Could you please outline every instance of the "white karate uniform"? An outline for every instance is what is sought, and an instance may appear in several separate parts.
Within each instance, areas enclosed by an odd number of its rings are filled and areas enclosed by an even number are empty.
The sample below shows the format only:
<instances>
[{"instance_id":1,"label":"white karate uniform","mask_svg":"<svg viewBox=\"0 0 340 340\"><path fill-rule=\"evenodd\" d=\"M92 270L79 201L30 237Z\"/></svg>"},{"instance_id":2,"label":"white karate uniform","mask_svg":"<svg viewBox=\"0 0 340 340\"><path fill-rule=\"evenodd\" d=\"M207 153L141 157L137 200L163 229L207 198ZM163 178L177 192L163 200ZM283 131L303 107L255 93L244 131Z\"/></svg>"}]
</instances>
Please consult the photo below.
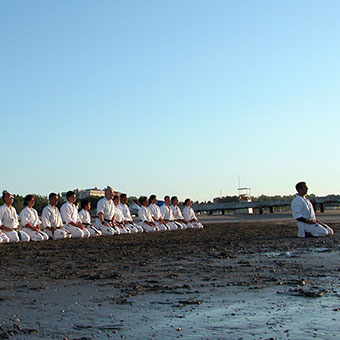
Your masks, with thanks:
<instances>
[{"instance_id":1,"label":"white karate uniform","mask_svg":"<svg viewBox=\"0 0 340 340\"><path fill-rule=\"evenodd\" d=\"M292 215L294 219L301 218L301 217L305 218L309 220L316 220L314 209L311 203L307 198L298 195L292 200L291 205ZM318 223L312 224L308 224L297 220L298 232L297 237L305 237L305 232L309 233L315 237L320 237L334 234L334 231L330 227L326 225L322 225Z\"/></svg>"},{"instance_id":2,"label":"white karate uniform","mask_svg":"<svg viewBox=\"0 0 340 340\"><path fill-rule=\"evenodd\" d=\"M111 225L109 226L102 224L98 217L96 219L96 225L95 223L96 228L100 230L101 231L103 235L109 235L118 234L120 233L118 229L114 226L112 226L112 222L111 222L115 214L115 209L114 204L112 200L107 200L105 196L104 198L100 199L97 204L97 217L99 213L103 213L104 218L105 222L109 223Z\"/></svg>"},{"instance_id":3,"label":"white karate uniform","mask_svg":"<svg viewBox=\"0 0 340 340\"><path fill-rule=\"evenodd\" d=\"M186 206L185 206L183 210L183 215L184 219L188 221L193 220L191 219L197 220L197 222L190 222L194 229L195 228L203 228L203 226L197 219L194 211L192 207Z\"/></svg>"},{"instance_id":4,"label":"white karate uniform","mask_svg":"<svg viewBox=\"0 0 340 340\"><path fill-rule=\"evenodd\" d=\"M156 204L154 204L150 203L148 207L149 210L153 218L154 218L157 220L158 220L163 217L162 216L159 206ZM159 231L164 231L171 230L171 227L166 224L156 221L154 221L158 227L159 229Z\"/></svg>"},{"instance_id":5,"label":"white karate uniform","mask_svg":"<svg viewBox=\"0 0 340 340\"><path fill-rule=\"evenodd\" d=\"M183 228L181 224L174 221L175 219L171 208L165 204L164 204L160 207L160 211L164 220L170 221L171 222L167 222L167 227L168 225L169 230L175 230Z\"/></svg>"},{"instance_id":6,"label":"white karate uniform","mask_svg":"<svg viewBox=\"0 0 340 340\"><path fill-rule=\"evenodd\" d=\"M0 243L6 243L10 242L10 240L8 236L3 232L5 231L1 231L0 238ZM1 221L0 223L1 225Z\"/></svg>"},{"instance_id":7,"label":"white karate uniform","mask_svg":"<svg viewBox=\"0 0 340 340\"><path fill-rule=\"evenodd\" d=\"M41 218L42 220L42 228L43 230L51 239L56 240L68 238L72 237L71 236L71 234L64 229L62 219L58 208L56 207L52 207L50 203L43 209ZM47 228L50 227L59 227L53 232Z\"/></svg>"},{"instance_id":8,"label":"white karate uniform","mask_svg":"<svg viewBox=\"0 0 340 340\"><path fill-rule=\"evenodd\" d=\"M180 209L179 206L170 205L171 211L172 209L173 215L175 220L183 220L183 222L182 223L178 222L177 223L181 225L181 229L193 228L193 226L189 223L184 223L184 218Z\"/></svg>"},{"instance_id":9,"label":"white karate uniform","mask_svg":"<svg viewBox=\"0 0 340 340\"><path fill-rule=\"evenodd\" d=\"M34 227L40 226L42 222L40 220L37 212L34 208L30 208L27 206L21 211L20 216L20 224L22 228L23 231L27 233L30 237L31 241L37 242L42 241L48 240L49 237L45 232L41 231L34 231L25 225L29 224Z\"/></svg>"},{"instance_id":10,"label":"white karate uniform","mask_svg":"<svg viewBox=\"0 0 340 340\"><path fill-rule=\"evenodd\" d=\"M67 231L71 233L73 239L74 238L86 238L90 237L90 232L85 228L86 229L81 229L77 227L70 224L71 222L76 223L80 222L78 211L75 205L70 203L68 200L67 202L63 204L60 210L60 211L64 225L64 227Z\"/></svg>"},{"instance_id":11,"label":"white karate uniform","mask_svg":"<svg viewBox=\"0 0 340 340\"><path fill-rule=\"evenodd\" d=\"M118 205L116 206L115 204L115 212L114 219L119 225L119 227L117 227L119 230L121 235L122 234L126 234L131 233L130 229L126 228L123 223L124 221L124 217L121 210Z\"/></svg>"},{"instance_id":12,"label":"white karate uniform","mask_svg":"<svg viewBox=\"0 0 340 340\"><path fill-rule=\"evenodd\" d=\"M138 211L138 216L141 221L141 225L146 232L151 232L158 231L158 227L156 226L151 226L143 222L146 222L144 221L150 222L154 222L151 213L147 207L141 206Z\"/></svg>"},{"instance_id":13,"label":"white karate uniform","mask_svg":"<svg viewBox=\"0 0 340 340\"><path fill-rule=\"evenodd\" d=\"M91 216L89 212L87 210L83 209L79 212L79 218L89 232L91 236L91 237L96 236L101 236L102 234L102 232L93 226L91 222Z\"/></svg>"},{"instance_id":14,"label":"white karate uniform","mask_svg":"<svg viewBox=\"0 0 340 340\"><path fill-rule=\"evenodd\" d=\"M118 207L119 207L123 215L124 219L125 222L129 222L128 223L125 227L129 229L130 229L131 233L142 232L143 232L143 228L139 225L133 222L132 216L128 206L125 204L119 203Z\"/></svg>"},{"instance_id":15,"label":"white karate uniform","mask_svg":"<svg viewBox=\"0 0 340 340\"><path fill-rule=\"evenodd\" d=\"M18 241L28 242L30 239L29 235L25 232L18 229L19 225L18 217L16 211L14 207L9 207L5 204L3 204L0 208L0 225L9 228L13 229L13 231L6 231L2 230L2 234L0 235L6 235L7 237L2 236L2 239L9 239L9 242L20 242Z\"/></svg>"}]
</instances>

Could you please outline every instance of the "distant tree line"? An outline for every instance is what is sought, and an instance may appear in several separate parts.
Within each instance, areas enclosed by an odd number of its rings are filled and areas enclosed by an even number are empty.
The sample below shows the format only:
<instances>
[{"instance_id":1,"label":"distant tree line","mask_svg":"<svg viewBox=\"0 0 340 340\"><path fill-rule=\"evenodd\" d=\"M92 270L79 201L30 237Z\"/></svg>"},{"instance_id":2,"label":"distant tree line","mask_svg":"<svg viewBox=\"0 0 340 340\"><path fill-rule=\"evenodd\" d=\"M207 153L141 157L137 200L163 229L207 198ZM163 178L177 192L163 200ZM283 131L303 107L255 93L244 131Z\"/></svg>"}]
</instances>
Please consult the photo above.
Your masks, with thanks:
<instances>
[{"instance_id":1,"label":"distant tree line","mask_svg":"<svg viewBox=\"0 0 340 340\"><path fill-rule=\"evenodd\" d=\"M47 196L42 196L37 194L33 194L35 199L34 209L36 209L39 215L40 214L41 214L44 207L48 205L49 201ZM14 199L13 206L16 210L18 214L23 210L24 206L24 196L13 194ZM94 196L90 196L85 199L88 199L91 203L91 210L94 214L96 212L97 202L103 197ZM137 198L133 196L132 196L128 198L128 205L131 205L135 200L136 202ZM61 206L65 201L62 197L59 196L58 206L59 210ZM2 195L1 195L0 200L0 205L3 205L4 203L2 199ZM79 203L80 206L81 199L77 199L76 205ZM4 190L2 193L2 194L6 191Z\"/></svg>"},{"instance_id":2,"label":"distant tree line","mask_svg":"<svg viewBox=\"0 0 340 340\"><path fill-rule=\"evenodd\" d=\"M275 195L273 196L261 195L257 197L252 197L253 202L254 201L283 200L292 200L296 195ZM34 207L40 215L45 206L48 204L48 197L34 194L35 199L35 203ZM13 205L19 214L24 207L24 196L18 195L13 195L14 199ZM214 201L217 203L228 203L239 202L239 197L235 195L233 196L227 196L215 198ZM91 212L95 213L98 201L103 197L95 196L90 196L86 198L91 202ZM132 196L128 198L128 205L130 205L137 201L137 197ZM205 204L211 204L214 202L208 201L204 201L200 202L196 201L192 203L196 205ZM58 209L66 201L59 196ZM313 193L312 195L308 195L308 198L312 200L316 197ZM0 206L4 203L1 196L0 198ZM76 204L80 203L81 199L77 199ZM183 205L183 202L180 202L180 205Z\"/></svg>"},{"instance_id":3,"label":"distant tree line","mask_svg":"<svg viewBox=\"0 0 340 340\"><path fill-rule=\"evenodd\" d=\"M34 194L35 199L35 203L34 208L39 212L37 213L41 214L42 210L48 203L48 198L45 196L38 195ZM16 210L19 214L24 207L24 196L18 195L13 194L14 199L13 206ZM1 196L0 199L0 205L4 204L4 203ZM62 204L62 202L59 202L59 204ZM3 194L5 191L2 192L2 193Z\"/></svg>"},{"instance_id":4,"label":"distant tree line","mask_svg":"<svg viewBox=\"0 0 340 340\"><path fill-rule=\"evenodd\" d=\"M251 197L253 202L258 201L264 201L283 200L291 200L297 195L277 195L271 196L265 195L261 195L256 197ZM239 202L239 196L235 195L233 196L216 197L214 200L215 203L228 203ZM313 193L307 196L307 197L312 200L316 197ZM207 202L195 202L195 204L206 204L213 203L209 201Z\"/></svg>"},{"instance_id":5,"label":"distant tree line","mask_svg":"<svg viewBox=\"0 0 340 340\"><path fill-rule=\"evenodd\" d=\"M277 195L271 196L263 195L263 194L257 197L252 197L253 201L264 201L281 200L291 200L295 198L296 194L290 195ZM310 199L317 197L313 194L311 194L306 196Z\"/></svg>"}]
</instances>

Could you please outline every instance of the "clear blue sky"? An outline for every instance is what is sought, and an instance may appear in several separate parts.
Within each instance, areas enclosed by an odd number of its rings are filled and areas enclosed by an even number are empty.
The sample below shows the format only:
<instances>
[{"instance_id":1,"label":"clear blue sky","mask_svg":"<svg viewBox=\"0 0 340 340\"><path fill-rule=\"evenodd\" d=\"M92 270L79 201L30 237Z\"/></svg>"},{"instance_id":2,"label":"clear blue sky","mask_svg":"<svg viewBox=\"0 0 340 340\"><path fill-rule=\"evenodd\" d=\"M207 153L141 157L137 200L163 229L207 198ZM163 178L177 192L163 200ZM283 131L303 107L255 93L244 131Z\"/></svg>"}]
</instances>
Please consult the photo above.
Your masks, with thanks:
<instances>
[{"instance_id":1,"label":"clear blue sky","mask_svg":"<svg viewBox=\"0 0 340 340\"><path fill-rule=\"evenodd\" d=\"M311 192L320 195L340 192L339 134L340 122L340 1L213 1L84 1L19 1L0 1L0 82L1 150L0 188L21 194L58 192L76 188L111 185L116 189L135 195L155 193L160 197L166 194L197 200L208 200L219 195L221 189L224 195L236 195L238 173L242 185L251 187L253 195L293 194L296 181L307 180Z\"/></svg>"}]
</instances>

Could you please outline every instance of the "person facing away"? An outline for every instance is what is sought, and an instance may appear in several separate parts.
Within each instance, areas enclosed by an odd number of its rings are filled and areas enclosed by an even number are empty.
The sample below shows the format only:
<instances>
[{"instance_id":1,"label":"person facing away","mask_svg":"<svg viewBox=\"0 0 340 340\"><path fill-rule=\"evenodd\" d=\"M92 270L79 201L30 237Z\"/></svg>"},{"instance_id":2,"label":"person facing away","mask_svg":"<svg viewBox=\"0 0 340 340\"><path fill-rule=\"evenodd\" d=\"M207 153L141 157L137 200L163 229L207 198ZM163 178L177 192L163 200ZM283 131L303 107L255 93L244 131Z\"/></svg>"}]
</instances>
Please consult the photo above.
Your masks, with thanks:
<instances>
[{"instance_id":1,"label":"person facing away","mask_svg":"<svg viewBox=\"0 0 340 340\"><path fill-rule=\"evenodd\" d=\"M14 201L14 197L8 192L4 192L2 196L4 203L0 208L0 228L3 233L2 239L4 239L6 243L8 239L10 243L11 242L17 242L21 241L26 242L30 241L30 237L26 232L22 231L19 225L18 217L15 209L12 205Z\"/></svg>"},{"instance_id":2,"label":"person facing away","mask_svg":"<svg viewBox=\"0 0 340 340\"><path fill-rule=\"evenodd\" d=\"M311 234L309 235L316 237L321 237L335 234L332 228L316 219L315 212L311 202L305 197L308 191L308 188L305 182L298 182L295 187L297 192L296 197L292 200L291 205L292 215L295 220L297 220L298 233L297 236L303 238L307 235Z\"/></svg>"},{"instance_id":3,"label":"person facing away","mask_svg":"<svg viewBox=\"0 0 340 340\"><path fill-rule=\"evenodd\" d=\"M24 204L25 208L21 211L20 216L20 222L23 231L27 233L30 237L31 241L37 242L42 241L48 240L49 236L45 232L41 231L40 225L42 223L39 218L37 212L33 207L35 203L35 199L33 195L29 194L24 197Z\"/></svg>"},{"instance_id":4,"label":"person facing away","mask_svg":"<svg viewBox=\"0 0 340 340\"><path fill-rule=\"evenodd\" d=\"M78 211L74 203L76 202L76 195L74 191L68 191L66 195L67 202L64 203L61 208L60 211L64 225L64 227L67 231L71 233L72 238L86 238L90 237L90 233L80 221Z\"/></svg>"},{"instance_id":5,"label":"person facing away","mask_svg":"<svg viewBox=\"0 0 340 340\"><path fill-rule=\"evenodd\" d=\"M51 239L56 240L70 238L71 234L67 231L64 228L62 220L61 215L57 206L59 198L56 193L49 193L49 204L43 209L41 218L42 220L42 226L44 231Z\"/></svg>"},{"instance_id":6,"label":"person facing away","mask_svg":"<svg viewBox=\"0 0 340 340\"><path fill-rule=\"evenodd\" d=\"M81 202L81 209L82 209L79 213L79 218L82 223L90 233L91 237L97 236L101 236L102 234L102 232L92 225L90 212L89 212L91 208L91 202L87 199L83 199Z\"/></svg>"}]
</instances>

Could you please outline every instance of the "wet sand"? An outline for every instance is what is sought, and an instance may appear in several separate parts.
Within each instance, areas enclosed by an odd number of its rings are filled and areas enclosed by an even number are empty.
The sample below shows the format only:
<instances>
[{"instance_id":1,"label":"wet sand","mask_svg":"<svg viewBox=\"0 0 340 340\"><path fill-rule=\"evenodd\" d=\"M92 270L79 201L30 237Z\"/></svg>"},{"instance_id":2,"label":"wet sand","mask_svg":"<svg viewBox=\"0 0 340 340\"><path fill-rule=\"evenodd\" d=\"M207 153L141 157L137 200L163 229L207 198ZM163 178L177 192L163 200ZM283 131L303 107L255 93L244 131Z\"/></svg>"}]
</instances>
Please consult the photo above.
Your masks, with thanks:
<instances>
[{"instance_id":1,"label":"wet sand","mask_svg":"<svg viewBox=\"0 0 340 340\"><path fill-rule=\"evenodd\" d=\"M340 298L339 276L340 270L339 251L340 219L331 223L336 233L334 237L297 239L294 221L270 220L253 221L216 224L207 224L205 229L96 238L84 240L49 241L41 243L0 245L0 339L106 339L110 338L141 339L314 339L337 339L339 334Z\"/></svg>"}]
</instances>

